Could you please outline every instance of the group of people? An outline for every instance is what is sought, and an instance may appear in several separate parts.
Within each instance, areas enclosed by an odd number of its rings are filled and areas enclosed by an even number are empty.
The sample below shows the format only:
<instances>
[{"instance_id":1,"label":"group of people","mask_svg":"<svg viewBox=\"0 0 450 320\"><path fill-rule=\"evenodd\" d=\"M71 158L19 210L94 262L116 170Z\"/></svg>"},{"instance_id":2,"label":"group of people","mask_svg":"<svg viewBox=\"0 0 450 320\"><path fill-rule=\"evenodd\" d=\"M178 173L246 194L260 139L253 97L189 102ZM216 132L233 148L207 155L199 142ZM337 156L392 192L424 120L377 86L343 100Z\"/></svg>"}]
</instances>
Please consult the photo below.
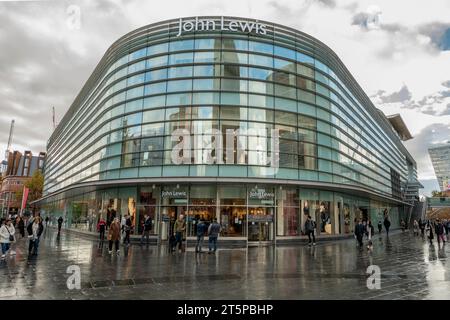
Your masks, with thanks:
<instances>
[{"instance_id":1,"label":"group of people","mask_svg":"<svg viewBox=\"0 0 450 320\"><path fill-rule=\"evenodd\" d=\"M432 220L424 220L420 219L419 221L414 220L413 225L414 235L417 236L419 235L419 229L423 239L427 237L430 242L432 246L434 237L436 236L439 246L441 242L444 244L448 241L448 235L450 231L450 220L442 220L438 219Z\"/></svg>"},{"instance_id":2,"label":"group of people","mask_svg":"<svg viewBox=\"0 0 450 320\"><path fill-rule=\"evenodd\" d=\"M363 240L366 235L368 242L367 247L368 251L373 249L373 245L372 236L375 235L375 229L370 219L368 221L359 219L355 226L354 235L358 245L361 249L363 246ZM389 236L389 232L391 224L389 217L385 215L383 223L379 220L377 225L378 229L378 234L381 235L384 226L387 236Z\"/></svg>"},{"instance_id":3,"label":"group of people","mask_svg":"<svg viewBox=\"0 0 450 320\"><path fill-rule=\"evenodd\" d=\"M100 240L100 246L102 246L105 239L106 230L108 231L107 236L109 250L109 254L113 254L113 245L116 253L117 254L121 253L119 247L121 237L123 237L123 243L126 247L130 245L130 237L133 227L131 215L125 215L120 222L118 217L114 217L109 226L105 220L102 217L97 224L97 231L99 232ZM149 244L149 239L150 233L152 226L152 220L149 215L145 214L144 216L142 237L141 235L140 243L143 244L145 237L147 245Z\"/></svg>"},{"instance_id":4,"label":"group of people","mask_svg":"<svg viewBox=\"0 0 450 320\"><path fill-rule=\"evenodd\" d=\"M120 252L119 246L121 235L122 233L123 239L123 243L126 247L130 245L130 238L131 232L133 228L133 224L131 220L131 215L125 215L120 223L118 217L114 217L110 224L109 224L101 217L97 225L97 231L100 235L100 240L99 247L102 247L105 240L106 231L108 231L107 237L108 241L109 254L113 254L113 245L115 250L118 255ZM145 214L144 231L142 234L141 243L146 235L147 239L147 244L149 240L150 229L151 225L151 220L149 216Z\"/></svg>"},{"instance_id":5,"label":"group of people","mask_svg":"<svg viewBox=\"0 0 450 320\"><path fill-rule=\"evenodd\" d=\"M357 242L360 247L364 246L363 245L363 239L365 235L368 240L368 249L372 249L373 244L371 239L375 233L375 229L372 224L371 220L355 219L354 235ZM308 246L316 245L315 231L316 227L316 223L308 213L304 226L305 233L308 237ZM381 235L383 224L385 229L388 236L391 223L388 216L385 211L384 220L382 224L381 219L378 223L378 231Z\"/></svg>"},{"instance_id":6,"label":"group of people","mask_svg":"<svg viewBox=\"0 0 450 320\"><path fill-rule=\"evenodd\" d=\"M97 230L100 235L100 247L105 239L106 230L109 250L110 255L115 251L117 255L121 252L119 246L121 237L123 237L123 244L128 247L130 243L130 234L133 227L130 215L126 215L120 223L118 216L113 219L109 226L102 217L97 224ZM217 240L221 230L220 225L215 218L208 226L204 220L200 219L197 225L196 231L197 235L196 250L197 253L202 252L204 237L208 235L209 249L209 253L215 253L217 249ZM176 249L181 252L185 251L186 229L186 222L183 214L180 214L170 229L169 242L169 251L174 253ZM140 243L142 246L145 238L147 246L149 243L149 238L152 227L152 220L150 216L145 213L142 225L142 233ZM113 246L115 250L113 252Z\"/></svg>"},{"instance_id":7,"label":"group of people","mask_svg":"<svg viewBox=\"0 0 450 320\"><path fill-rule=\"evenodd\" d=\"M23 239L25 236L25 224L28 235L29 240L28 251L29 256L36 256L38 253L40 238L43 232L44 228L42 219L38 214L30 218L25 221L22 216L14 225L12 218L2 219L0 229L0 241L2 254L0 259L5 259L7 255L13 256L17 253L12 249L12 245L17 242L15 226L16 224Z\"/></svg>"},{"instance_id":8,"label":"group of people","mask_svg":"<svg viewBox=\"0 0 450 320\"><path fill-rule=\"evenodd\" d=\"M121 236L121 233L125 233L124 240L124 244L128 246L130 243L131 221L128 215L124 216L124 220L122 224L120 222L118 217L115 217L112 221L108 226L106 221L102 217L97 224L97 230L100 235L100 246L102 246L105 239L106 230L108 230L107 237L108 242L109 254L113 254L113 244L117 255L120 253L119 244Z\"/></svg>"},{"instance_id":9,"label":"group of people","mask_svg":"<svg viewBox=\"0 0 450 320\"><path fill-rule=\"evenodd\" d=\"M197 238L195 250L196 253L201 253L205 236L208 236L208 242L209 254L216 252L217 248L217 240L221 230L221 226L214 217L212 222L208 226L203 218L199 220L196 229L196 234ZM186 238L186 223L184 217L184 215L180 214L174 224L173 229L173 234L170 235L169 242L169 247L171 252L175 252L175 248L179 251L183 252L185 247L184 242Z\"/></svg>"},{"instance_id":10,"label":"group of people","mask_svg":"<svg viewBox=\"0 0 450 320\"><path fill-rule=\"evenodd\" d=\"M367 247L368 251L373 249L373 244L372 237L375 233L375 229L370 219L368 220L359 219L355 225L354 234L356 240L359 247L362 248L364 244L363 243L364 236L366 236L368 241ZM378 234L382 235L381 234L384 226L387 236L389 236L389 232L391 224L389 217L385 209L384 215L384 219L383 224L380 219L377 226L378 228Z\"/></svg>"}]
</instances>

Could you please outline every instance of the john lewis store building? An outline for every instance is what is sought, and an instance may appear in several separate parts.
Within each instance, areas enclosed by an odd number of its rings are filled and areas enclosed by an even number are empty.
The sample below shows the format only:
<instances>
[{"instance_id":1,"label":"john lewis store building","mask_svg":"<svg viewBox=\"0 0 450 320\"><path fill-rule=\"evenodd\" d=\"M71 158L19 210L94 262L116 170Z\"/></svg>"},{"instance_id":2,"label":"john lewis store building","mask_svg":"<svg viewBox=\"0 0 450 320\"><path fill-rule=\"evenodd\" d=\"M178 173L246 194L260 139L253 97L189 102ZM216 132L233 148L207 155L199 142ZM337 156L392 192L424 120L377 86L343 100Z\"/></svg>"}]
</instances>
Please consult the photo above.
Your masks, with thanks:
<instances>
[{"instance_id":1,"label":"john lewis store building","mask_svg":"<svg viewBox=\"0 0 450 320\"><path fill-rule=\"evenodd\" d=\"M272 23L232 17L192 17L159 22L133 31L116 41L107 51L49 140L45 172L44 196L40 201L43 215L64 216L68 228L93 229L100 216L109 221L115 216L132 215L135 235L141 233L144 213L153 218L152 232L155 238L166 241L177 215L184 214L187 219L187 236L195 236L197 220L216 217L222 226L222 240L231 239L245 245L252 242L279 242L295 240L302 236L304 222L308 213L317 223L317 233L326 235L351 234L357 218L378 222L385 207L395 228L410 206L403 195L406 183L416 180L416 164L401 142L410 135L401 119L392 121L376 109L334 52L313 37L293 29Z\"/></svg>"}]
</instances>

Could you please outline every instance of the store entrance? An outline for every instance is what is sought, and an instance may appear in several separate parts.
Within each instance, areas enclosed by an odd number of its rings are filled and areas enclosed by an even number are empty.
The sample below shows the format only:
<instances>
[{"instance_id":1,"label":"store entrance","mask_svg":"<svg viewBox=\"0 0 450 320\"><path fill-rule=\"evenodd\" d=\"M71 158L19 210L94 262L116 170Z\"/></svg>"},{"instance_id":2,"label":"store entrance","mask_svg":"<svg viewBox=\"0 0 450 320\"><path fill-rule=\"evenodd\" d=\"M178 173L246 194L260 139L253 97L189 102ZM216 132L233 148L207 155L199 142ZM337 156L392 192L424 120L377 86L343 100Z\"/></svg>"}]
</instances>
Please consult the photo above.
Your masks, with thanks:
<instances>
[{"instance_id":1,"label":"store entrance","mask_svg":"<svg viewBox=\"0 0 450 320\"><path fill-rule=\"evenodd\" d=\"M174 230L174 225L176 220L182 213L184 216L186 222L187 217L186 215L187 211L187 207L185 206L170 206L166 207L162 207L161 236L161 240L168 240L171 234L173 234Z\"/></svg>"},{"instance_id":2,"label":"store entrance","mask_svg":"<svg viewBox=\"0 0 450 320\"><path fill-rule=\"evenodd\" d=\"M248 215L248 237L249 245L271 244L273 237L273 217L274 209L271 207L257 207L253 208L249 208Z\"/></svg>"}]
</instances>

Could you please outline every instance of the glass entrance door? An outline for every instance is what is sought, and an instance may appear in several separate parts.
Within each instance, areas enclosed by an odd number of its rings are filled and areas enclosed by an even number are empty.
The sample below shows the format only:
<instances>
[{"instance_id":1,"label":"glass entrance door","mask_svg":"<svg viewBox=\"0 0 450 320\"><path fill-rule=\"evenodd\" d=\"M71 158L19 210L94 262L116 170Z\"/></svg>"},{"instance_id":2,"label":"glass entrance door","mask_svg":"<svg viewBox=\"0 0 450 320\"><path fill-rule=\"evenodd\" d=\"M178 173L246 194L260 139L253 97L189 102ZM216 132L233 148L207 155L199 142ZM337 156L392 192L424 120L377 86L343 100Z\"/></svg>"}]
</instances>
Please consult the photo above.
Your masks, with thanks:
<instances>
[{"instance_id":1,"label":"glass entrance door","mask_svg":"<svg viewBox=\"0 0 450 320\"><path fill-rule=\"evenodd\" d=\"M248 242L267 242L273 240L273 215L274 211L273 207L256 207L248 209Z\"/></svg>"},{"instance_id":2,"label":"glass entrance door","mask_svg":"<svg viewBox=\"0 0 450 320\"><path fill-rule=\"evenodd\" d=\"M254 242L254 241L258 242L271 241L271 233L272 223L268 222L250 222L249 225L249 233L248 240Z\"/></svg>"}]
</instances>

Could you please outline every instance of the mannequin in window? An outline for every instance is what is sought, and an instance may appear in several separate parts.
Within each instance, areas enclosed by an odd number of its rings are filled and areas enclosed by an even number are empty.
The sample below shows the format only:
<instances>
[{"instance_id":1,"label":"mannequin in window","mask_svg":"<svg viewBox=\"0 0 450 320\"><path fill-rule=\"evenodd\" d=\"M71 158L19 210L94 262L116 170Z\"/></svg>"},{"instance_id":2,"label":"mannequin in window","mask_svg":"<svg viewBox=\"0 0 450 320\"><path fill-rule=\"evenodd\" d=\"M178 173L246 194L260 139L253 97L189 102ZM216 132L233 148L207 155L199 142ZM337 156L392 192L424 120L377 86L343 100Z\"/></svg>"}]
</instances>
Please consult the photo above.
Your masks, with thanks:
<instances>
[{"instance_id":1,"label":"mannequin in window","mask_svg":"<svg viewBox=\"0 0 450 320\"><path fill-rule=\"evenodd\" d=\"M320 210L321 228L321 232L325 232L325 225L327 221L327 216L325 206L326 205L322 202L320 205Z\"/></svg>"},{"instance_id":2,"label":"mannequin in window","mask_svg":"<svg viewBox=\"0 0 450 320\"><path fill-rule=\"evenodd\" d=\"M308 214L309 216L309 206L308 201L305 201L304 207L303 210L303 214L307 216Z\"/></svg>"}]
</instances>

